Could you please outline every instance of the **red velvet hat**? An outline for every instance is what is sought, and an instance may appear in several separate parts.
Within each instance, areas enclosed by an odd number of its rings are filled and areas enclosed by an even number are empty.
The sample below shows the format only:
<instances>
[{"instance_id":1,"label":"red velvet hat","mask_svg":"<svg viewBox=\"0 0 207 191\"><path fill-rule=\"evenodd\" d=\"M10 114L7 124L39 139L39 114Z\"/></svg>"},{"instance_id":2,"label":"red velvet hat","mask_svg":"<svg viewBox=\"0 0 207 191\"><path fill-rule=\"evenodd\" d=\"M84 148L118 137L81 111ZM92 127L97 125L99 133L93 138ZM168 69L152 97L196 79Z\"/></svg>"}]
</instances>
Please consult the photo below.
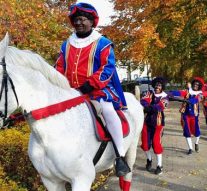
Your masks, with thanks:
<instances>
[{"instance_id":1,"label":"red velvet hat","mask_svg":"<svg viewBox=\"0 0 207 191\"><path fill-rule=\"evenodd\" d=\"M85 3L76 3L78 4L74 4L70 6L69 14L68 14L70 21L72 25L73 26L74 26L73 22L73 18L77 15L78 17L79 15L87 17L93 18L94 23L93 27L96 27L98 23L99 19L99 18L98 14L96 10L91 4ZM83 14L86 13L85 15ZM78 16L77 14L78 12Z\"/></svg>"}]
</instances>

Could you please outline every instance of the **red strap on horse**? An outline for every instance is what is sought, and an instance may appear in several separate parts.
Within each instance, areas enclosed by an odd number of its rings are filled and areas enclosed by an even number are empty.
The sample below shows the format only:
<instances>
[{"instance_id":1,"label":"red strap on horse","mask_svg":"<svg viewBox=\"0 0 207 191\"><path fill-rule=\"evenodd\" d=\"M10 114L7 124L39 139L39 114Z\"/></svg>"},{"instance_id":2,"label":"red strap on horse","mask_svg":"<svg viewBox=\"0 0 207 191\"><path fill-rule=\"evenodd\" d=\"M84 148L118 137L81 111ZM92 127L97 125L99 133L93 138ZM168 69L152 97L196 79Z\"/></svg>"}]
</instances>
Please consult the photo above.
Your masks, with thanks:
<instances>
[{"instance_id":1,"label":"red strap on horse","mask_svg":"<svg viewBox=\"0 0 207 191\"><path fill-rule=\"evenodd\" d=\"M31 111L31 113L32 117L36 120L38 120L49 117L49 116L53 115L66 111L66 110L76 106L80 104L86 102L84 101L89 100L89 96L87 95L83 95L78 97L55 104L42 108Z\"/></svg>"}]
</instances>

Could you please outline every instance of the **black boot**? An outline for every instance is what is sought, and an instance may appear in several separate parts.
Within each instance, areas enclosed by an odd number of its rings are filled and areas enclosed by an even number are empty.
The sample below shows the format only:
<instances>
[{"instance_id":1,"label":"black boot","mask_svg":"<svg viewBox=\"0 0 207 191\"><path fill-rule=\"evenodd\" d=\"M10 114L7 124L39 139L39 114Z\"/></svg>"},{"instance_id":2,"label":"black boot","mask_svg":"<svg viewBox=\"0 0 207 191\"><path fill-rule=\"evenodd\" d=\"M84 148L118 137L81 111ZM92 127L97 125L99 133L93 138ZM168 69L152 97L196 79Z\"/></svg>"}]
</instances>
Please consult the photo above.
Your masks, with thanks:
<instances>
[{"instance_id":1,"label":"black boot","mask_svg":"<svg viewBox=\"0 0 207 191\"><path fill-rule=\"evenodd\" d=\"M198 154L199 150L199 144L195 144L195 150Z\"/></svg>"},{"instance_id":2,"label":"black boot","mask_svg":"<svg viewBox=\"0 0 207 191\"><path fill-rule=\"evenodd\" d=\"M116 176L119 177L124 176L128 173L132 171L130 169L129 167L124 158L125 157L118 157L117 159L116 157L115 164Z\"/></svg>"},{"instance_id":3,"label":"black boot","mask_svg":"<svg viewBox=\"0 0 207 191\"><path fill-rule=\"evenodd\" d=\"M147 171L151 171L152 165L152 159L151 162L148 158L147 160L146 169Z\"/></svg>"},{"instance_id":4,"label":"black boot","mask_svg":"<svg viewBox=\"0 0 207 191\"><path fill-rule=\"evenodd\" d=\"M155 171L156 176L157 175L161 175L162 173L163 167L157 166L156 170Z\"/></svg>"},{"instance_id":5,"label":"black boot","mask_svg":"<svg viewBox=\"0 0 207 191\"><path fill-rule=\"evenodd\" d=\"M187 153L189 155L193 154L192 153L192 149L189 149Z\"/></svg>"}]
</instances>

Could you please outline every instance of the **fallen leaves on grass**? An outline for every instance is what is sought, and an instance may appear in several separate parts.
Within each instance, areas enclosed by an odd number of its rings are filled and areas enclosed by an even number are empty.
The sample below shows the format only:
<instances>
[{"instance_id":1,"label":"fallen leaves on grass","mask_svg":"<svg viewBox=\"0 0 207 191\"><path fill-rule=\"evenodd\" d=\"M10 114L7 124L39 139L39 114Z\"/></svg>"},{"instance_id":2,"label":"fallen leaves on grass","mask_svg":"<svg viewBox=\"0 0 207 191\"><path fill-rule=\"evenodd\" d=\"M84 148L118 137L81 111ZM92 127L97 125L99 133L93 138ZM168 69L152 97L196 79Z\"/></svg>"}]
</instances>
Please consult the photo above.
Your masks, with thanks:
<instances>
[{"instance_id":1,"label":"fallen leaves on grass","mask_svg":"<svg viewBox=\"0 0 207 191\"><path fill-rule=\"evenodd\" d=\"M113 169L108 169L110 170L107 170L99 174L97 174L96 178L93 184L92 183L91 191L95 191L99 188L105 184L109 176L111 176L113 173L114 175L114 173Z\"/></svg>"}]
</instances>

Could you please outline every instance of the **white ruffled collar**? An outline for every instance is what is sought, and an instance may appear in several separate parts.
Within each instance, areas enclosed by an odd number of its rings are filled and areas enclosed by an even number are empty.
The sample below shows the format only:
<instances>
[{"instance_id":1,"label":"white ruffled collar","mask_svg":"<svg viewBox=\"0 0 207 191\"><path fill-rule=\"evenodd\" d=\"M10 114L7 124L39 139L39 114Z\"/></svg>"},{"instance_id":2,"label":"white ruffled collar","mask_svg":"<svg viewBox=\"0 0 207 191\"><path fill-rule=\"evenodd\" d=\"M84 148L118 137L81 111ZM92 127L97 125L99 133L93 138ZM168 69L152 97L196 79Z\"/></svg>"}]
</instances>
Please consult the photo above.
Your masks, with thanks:
<instances>
[{"instance_id":1,"label":"white ruffled collar","mask_svg":"<svg viewBox=\"0 0 207 191\"><path fill-rule=\"evenodd\" d=\"M189 88L189 94L192 95L197 95L202 93L202 91L195 91L191 88Z\"/></svg>"},{"instance_id":2,"label":"white ruffled collar","mask_svg":"<svg viewBox=\"0 0 207 191\"><path fill-rule=\"evenodd\" d=\"M167 95L163 90L161 93L157 94L156 95L154 91L155 98L156 97L162 97L162 98L167 96Z\"/></svg>"},{"instance_id":3,"label":"white ruffled collar","mask_svg":"<svg viewBox=\"0 0 207 191\"><path fill-rule=\"evenodd\" d=\"M84 38L78 38L75 32L73 32L71 36L69 38L69 43L73 46L77 48L83 48L89 45L93 42L99 39L102 35L98 32L94 30L93 30L91 34L88 37Z\"/></svg>"}]
</instances>

